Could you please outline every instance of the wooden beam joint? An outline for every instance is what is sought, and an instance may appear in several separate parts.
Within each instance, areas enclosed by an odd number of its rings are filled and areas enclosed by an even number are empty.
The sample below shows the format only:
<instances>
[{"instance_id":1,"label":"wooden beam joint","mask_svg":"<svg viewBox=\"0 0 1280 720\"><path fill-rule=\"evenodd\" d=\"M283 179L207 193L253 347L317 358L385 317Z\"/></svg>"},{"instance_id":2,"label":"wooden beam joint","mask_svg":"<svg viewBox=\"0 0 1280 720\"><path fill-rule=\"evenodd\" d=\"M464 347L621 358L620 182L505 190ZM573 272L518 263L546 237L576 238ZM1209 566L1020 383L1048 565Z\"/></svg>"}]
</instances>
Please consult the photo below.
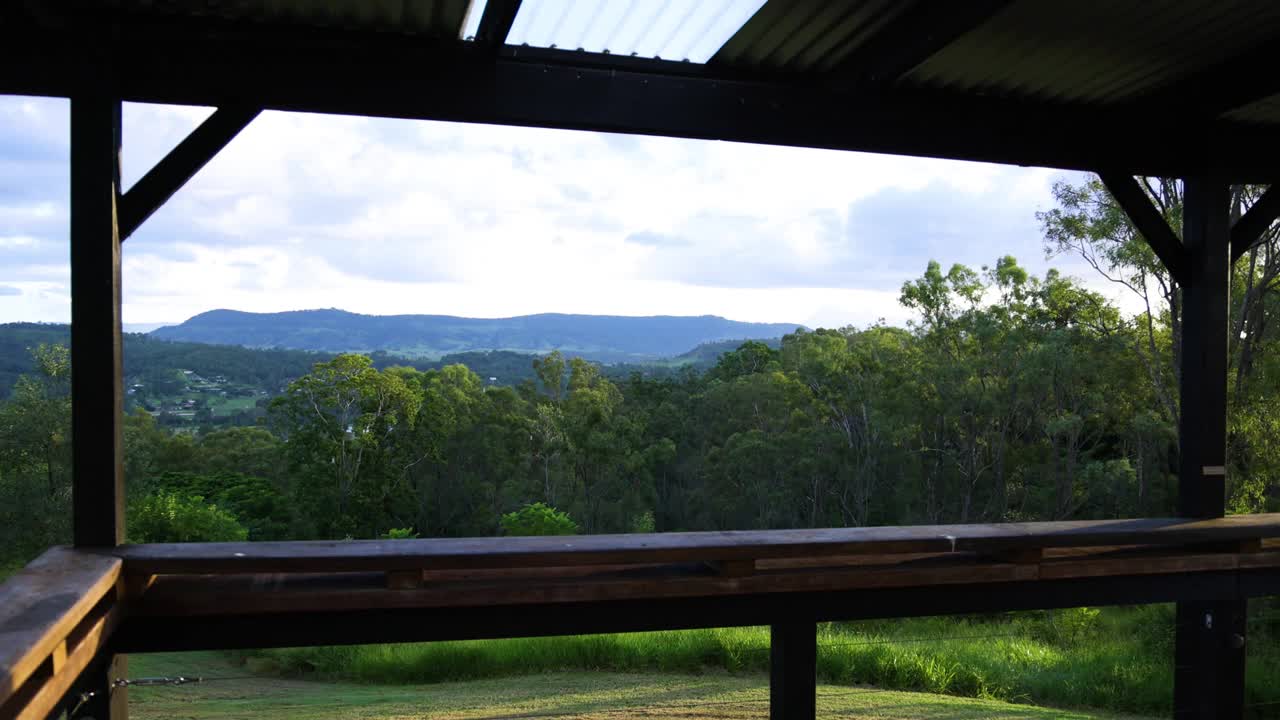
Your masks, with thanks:
<instances>
[{"instance_id":1,"label":"wooden beam joint","mask_svg":"<svg viewBox=\"0 0 1280 720\"><path fill-rule=\"evenodd\" d=\"M496 50L504 44L512 26L521 4L521 0L489 0L485 5L475 40L477 44Z\"/></svg>"},{"instance_id":2,"label":"wooden beam joint","mask_svg":"<svg viewBox=\"0 0 1280 720\"><path fill-rule=\"evenodd\" d=\"M119 217L119 232L121 241L127 238L229 143L262 111L259 107L227 106L218 109L173 149L120 198Z\"/></svg>"},{"instance_id":3,"label":"wooden beam joint","mask_svg":"<svg viewBox=\"0 0 1280 720\"><path fill-rule=\"evenodd\" d=\"M1230 232L1231 254L1233 262L1244 256L1261 242L1266 232L1280 215L1280 192L1275 185L1271 185L1233 225Z\"/></svg>"},{"instance_id":4,"label":"wooden beam joint","mask_svg":"<svg viewBox=\"0 0 1280 720\"><path fill-rule=\"evenodd\" d=\"M1186 251L1182 243L1134 177L1124 173L1102 171L1097 174L1109 192L1165 266L1175 281L1182 285L1186 285Z\"/></svg>"}]
</instances>

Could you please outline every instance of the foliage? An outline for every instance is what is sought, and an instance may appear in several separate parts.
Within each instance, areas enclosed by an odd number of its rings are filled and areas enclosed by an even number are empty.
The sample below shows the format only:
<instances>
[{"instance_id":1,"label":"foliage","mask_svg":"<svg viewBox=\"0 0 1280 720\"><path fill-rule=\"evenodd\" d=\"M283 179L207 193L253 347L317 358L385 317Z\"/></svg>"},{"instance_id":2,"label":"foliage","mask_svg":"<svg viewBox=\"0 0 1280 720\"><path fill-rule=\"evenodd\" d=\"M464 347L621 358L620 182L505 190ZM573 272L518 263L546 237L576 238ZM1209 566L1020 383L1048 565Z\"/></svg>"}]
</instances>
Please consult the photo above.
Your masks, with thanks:
<instances>
[{"instance_id":1,"label":"foliage","mask_svg":"<svg viewBox=\"0 0 1280 720\"><path fill-rule=\"evenodd\" d=\"M612 379L600 366L555 352L529 362L530 382L500 387L458 363L437 368L377 364L371 357L347 354L318 361L265 406L263 425L171 432L160 419L136 410L125 421L126 483L134 497L165 488L200 495L238 515L253 539L375 537L387 529L411 527L424 537L494 535L502 530L502 517L537 502L564 511L586 533L710 530L1117 517L1172 514L1176 471L1176 423L1162 404L1158 379L1135 347L1148 344L1149 317L1126 318L1101 295L1054 271L1035 277L1008 256L982 269L929 263L922 276L903 285L900 301L918 315L908 326L802 330L786 335L777 347L751 340L728 352L709 371ZM54 357L45 376L26 376L0 411L8 429L0 437L0 487L30 508L67 502L66 395ZM1231 508L1244 512L1275 507L1280 445L1274 442L1273 370L1260 354L1233 402ZM46 545L66 531L17 516L14 525Z\"/></svg>"},{"instance_id":2,"label":"foliage","mask_svg":"<svg viewBox=\"0 0 1280 720\"><path fill-rule=\"evenodd\" d=\"M516 511L503 515L500 522L504 534L511 536L573 535L578 532L578 526L567 514L540 502L530 504Z\"/></svg>"},{"instance_id":3,"label":"foliage","mask_svg":"<svg viewBox=\"0 0 1280 720\"><path fill-rule=\"evenodd\" d=\"M817 669L819 682L939 693L1068 707L1085 707L1166 716L1172 705L1172 605L1001 614L989 617L931 618L828 624L819 627ZM630 672L702 673L710 669L735 673L768 671L770 629L762 627L482 641L310 648L264 651L257 654L279 673L339 680L396 684L454 681L533 674L562 670ZM1280 654L1273 643L1264 650L1251 650L1248 702L1280 700L1272 680L1280 668Z\"/></svg>"},{"instance_id":4,"label":"foliage","mask_svg":"<svg viewBox=\"0 0 1280 720\"><path fill-rule=\"evenodd\" d=\"M196 542L241 541L248 538L248 531L238 523L233 514L212 504L207 504L201 496L162 491L142 499L129 508L127 523L130 541L137 543Z\"/></svg>"},{"instance_id":5,"label":"foliage","mask_svg":"<svg viewBox=\"0 0 1280 720\"><path fill-rule=\"evenodd\" d=\"M299 499L307 504L306 511L322 536L355 532L368 536L375 532L368 520L370 507L376 507L386 489L371 480L398 462L393 444L393 433L412 430L422 399L420 390L405 381L401 373L376 371L368 357L346 354L316 365L311 373L291 383L284 394L271 403L272 420L277 432L286 438L291 464L302 490Z\"/></svg>"},{"instance_id":6,"label":"foliage","mask_svg":"<svg viewBox=\"0 0 1280 720\"><path fill-rule=\"evenodd\" d=\"M380 539L392 540L407 539L413 539L419 536L412 528L391 528L385 533L380 535Z\"/></svg>"},{"instance_id":7,"label":"foliage","mask_svg":"<svg viewBox=\"0 0 1280 720\"><path fill-rule=\"evenodd\" d=\"M24 564L48 546L65 542L70 529L71 460L70 453L70 355L65 346L40 344L30 351L33 373L20 376L8 402L0 403L0 556L0 565Z\"/></svg>"},{"instance_id":8,"label":"foliage","mask_svg":"<svg viewBox=\"0 0 1280 720\"><path fill-rule=\"evenodd\" d=\"M1007 255L982 268L929 262L920 276L902 284L899 300L913 315L907 326L795 330L778 341L701 346L682 368L596 365L581 358L584 343L536 357L507 352L457 354L438 361L404 359L380 348L399 330L337 312L277 317L287 335L314 330L318 348L360 325L374 355L327 355L125 339L133 406L123 423L131 539L421 537L776 528L1131 517L1175 512L1181 291L1098 181L1056 185L1057 207L1040 215L1048 251L1076 254L1141 303L1135 316L1084 283L1051 270L1035 276ZM1065 703L1064 685L1086 703L1158 713L1167 701L1168 665L1172 619L1160 609L1115 614L1067 610L1011 623L1019 638L998 642L824 650L819 670L833 680ZM0 568L19 566L47 546L69 540L70 463L69 368L65 326L0 326L0 471ZM1280 244L1277 225L1233 267L1229 361L1228 510L1234 512L1280 511L1280 354L1277 350ZM548 654L559 662L616 662L619 668L647 669L694 660L734 669L755 667L746 647L662 636L680 650L665 655L640 642L573 639ZM536 332L591 332L617 347L668 325L599 322L579 316L541 316L502 328L515 347L538 346ZM218 420L208 391L188 423L145 403L200 384L182 369L215 378L239 410ZM1174 221L1181 205L1179 182L1144 180L1152 200ZM1262 624L1249 643L1264 670L1275 670L1276 627ZM471 646L441 646L429 660L481 657ZM229 333L245 318L225 313L202 319ZM890 631L889 626L860 625L838 630L860 638ZM1238 210L1257 200L1260 187L1233 188ZM475 331L438 327L430 343ZM704 318L688 327L746 333ZM944 633L954 626L902 625Z\"/></svg>"},{"instance_id":9,"label":"foliage","mask_svg":"<svg viewBox=\"0 0 1280 720\"><path fill-rule=\"evenodd\" d=\"M149 477L141 484L140 493L170 493L204 498L232 514L245 528L251 540L275 540L286 539L292 534L293 510L287 495L266 479L229 471L200 473L172 471Z\"/></svg>"}]
</instances>

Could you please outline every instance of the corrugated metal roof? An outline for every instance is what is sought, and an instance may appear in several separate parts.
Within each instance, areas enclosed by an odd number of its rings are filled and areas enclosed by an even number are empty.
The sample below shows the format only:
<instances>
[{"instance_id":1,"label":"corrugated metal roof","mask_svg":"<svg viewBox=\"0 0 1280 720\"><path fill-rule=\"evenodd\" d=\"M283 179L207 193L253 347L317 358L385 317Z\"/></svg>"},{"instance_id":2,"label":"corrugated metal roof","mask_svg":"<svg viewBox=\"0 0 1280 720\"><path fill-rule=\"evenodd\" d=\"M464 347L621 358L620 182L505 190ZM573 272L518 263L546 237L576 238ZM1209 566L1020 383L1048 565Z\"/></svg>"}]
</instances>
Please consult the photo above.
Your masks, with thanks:
<instances>
[{"instance_id":1,"label":"corrugated metal roof","mask_svg":"<svg viewBox=\"0 0 1280 720\"><path fill-rule=\"evenodd\" d=\"M127 11L205 17L330 28L342 28L393 32L442 38L457 38L468 4L468 0L114 0L116 6Z\"/></svg>"},{"instance_id":2,"label":"corrugated metal roof","mask_svg":"<svg viewBox=\"0 0 1280 720\"><path fill-rule=\"evenodd\" d=\"M523 0L506 40L507 44L562 49L704 63L756 13L765 0L629 0Z\"/></svg>"},{"instance_id":3,"label":"corrugated metal roof","mask_svg":"<svg viewBox=\"0 0 1280 720\"><path fill-rule=\"evenodd\" d=\"M829 70L859 46L877 30L911 4L902 0L770 0L712 59L710 63L754 70L806 72L821 72Z\"/></svg>"},{"instance_id":4,"label":"corrugated metal roof","mask_svg":"<svg viewBox=\"0 0 1280 720\"><path fill-rule=\"evenodd\" d=\"M1280 95L1276 95L1238 109L1225 115L1227 119L1254 124L1280 124Z\"/></svg>"},{"instance_id":5,"label":"corrugated metal roof","mask_svg":"<svg viewBox=\"0 0 1280 720\"><path fill-rule=\"evenodd\" d=\"M1118 102L1141 95L1254 47L1275 36L1280 19L1280 2L1261 3L1251 0L1172 0L1156 3L1145 0L1078 0L1069 3L1044 0L1019 0L917 67L904 78L904 84L965 92L1053 101Z\"/></svg>"},{"instance_id":6,"label":"corrugated metal roof","mask_svg":"<svg viewBox=\"0 0 1280 720\"><path fill-rule=\"evenodd\" d=\"M1120 104L1171 89L1226 61L1259 53L1280 39L1280 0L1074 0L1014 0L987 15L976 9L975 23L950 30L941 3L967 3L971 0L767 0L688 0L524 0L507 41L551 45L572 52L579 49L679 60L724 34L733 33L708 62L709 67L745 72L786 73L835 86L833 70L856 55L919 64L904 73L902 66L890 70L898 87L943 92L949 96L990 96L1056 104ZM441 39L458 39L469 0L101 0L102 6L134 13L224 19L256 23L395 32ZM1276 99L1236 109L1225 118L1250 123L1280 123ZM83 0L43 0L41 7L82 6ZM758 7L738 31L724 30ZM913 44L923 52L917 59Z\"/></svg>"}]
</instances>

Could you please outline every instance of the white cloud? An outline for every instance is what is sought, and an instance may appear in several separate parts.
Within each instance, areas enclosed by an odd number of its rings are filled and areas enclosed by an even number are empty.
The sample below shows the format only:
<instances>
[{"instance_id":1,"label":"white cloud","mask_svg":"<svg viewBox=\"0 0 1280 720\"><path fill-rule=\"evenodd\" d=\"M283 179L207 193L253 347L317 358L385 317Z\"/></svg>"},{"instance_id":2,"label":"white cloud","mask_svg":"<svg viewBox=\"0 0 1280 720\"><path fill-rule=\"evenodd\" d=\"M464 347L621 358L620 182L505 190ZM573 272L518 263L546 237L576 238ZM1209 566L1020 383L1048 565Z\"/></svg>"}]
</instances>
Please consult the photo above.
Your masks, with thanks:
<instances>
[{"instance_id":1,"label":"white cloud","mask_svg":"<svg viewBox=\"0 0 1280 720\"><path fill-rule=\"evenodd\" d=\"M826 151L522 128L268 113L259 117L124 245L125 318L130 322L173 322L218 306L263 311L332 306L367 313L415 312L500 317L535 312L718 314L736 319L830 325L902 322L907 314L895 301L902 281L919 275L930 258L979 264L1012 253L1034 271L1045 267L1034 211L1048 207L1052 171ZM66 320L66 105L64 101L0 98L0 166L22 175L22 183L0 181L0 283L24 289L22 295L0 296L0 320ZM208 109L128 105L125 112L124 163L126 187L212 111Z\"/></svg>"}]
</instances>

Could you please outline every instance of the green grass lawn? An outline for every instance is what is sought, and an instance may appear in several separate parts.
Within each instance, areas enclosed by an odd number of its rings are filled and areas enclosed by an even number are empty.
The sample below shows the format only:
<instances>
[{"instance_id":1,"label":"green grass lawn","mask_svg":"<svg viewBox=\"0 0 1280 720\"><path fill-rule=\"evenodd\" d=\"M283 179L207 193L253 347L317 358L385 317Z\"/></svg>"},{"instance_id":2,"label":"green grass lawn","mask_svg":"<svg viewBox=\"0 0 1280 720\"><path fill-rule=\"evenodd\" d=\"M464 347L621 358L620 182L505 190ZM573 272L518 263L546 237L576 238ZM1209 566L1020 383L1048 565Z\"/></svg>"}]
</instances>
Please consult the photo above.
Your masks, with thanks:
<instances>
[{"instance_id":1,"label":"green grass lawn","mask_svg":"<svg viewBox=\"0 0 1280 720\"><path fill-rule=\"evenodd\" d=\"M219 396L209 396L208 401L211 412L215 417L226 417L238 412L250 410L256 407L257 397L249 397L223 398Z\"/></svg>"},{"instance_id":2,"label":"green grass lawn","mask_svg":"<svg viewBox=\"0 0 1280 720\"><path fill-rule=\"evenodd\" d=\"M819 627L817 669L819 681L838 686L863 686L1065 708L1084 708L1147 715L1165 715L1171 711L1173 691L1173 606L1162 605L1130 608L1082 609L953 618L941 617L826 624ZM284 677L390 685L439 683L521 677L551 672L596 671L643 674L662 673L687 675L713 671L737 675L766 673L769 659L769 630L765 626L686 631L475 641L283 649L253 653L252 660L260 670ZM1250 624L1246 703L1280 702L1280 657L1275 628L1261 618Z\"/></svg>"},{"instance_id":3,"label":"green grass lawn","mask_svg":"<svg viewBox=\"0 0 1280 720\"><path fill-rule=\"evenodd\" d=\"M552 718L571 720L641 717L656 720L699 718L747 719L768 717L768 678L762 673L731 674L713 670L696 675L598 672L548 672L509 678L427 684L385 685L291 679L256 675L220 653L172 653L130 657L130 677L179 675L208 677L210 682L179 687L142 687L130 689L130 715L136 719L232 720L237 718L403 720L415 718L446 720L480 720ZM1034 707L997 701L849 686L821 685L818 690L819 718L969 720L996 718L1003 720L1118 718L1122 716Z\"/></svg>"}]
</instances>

